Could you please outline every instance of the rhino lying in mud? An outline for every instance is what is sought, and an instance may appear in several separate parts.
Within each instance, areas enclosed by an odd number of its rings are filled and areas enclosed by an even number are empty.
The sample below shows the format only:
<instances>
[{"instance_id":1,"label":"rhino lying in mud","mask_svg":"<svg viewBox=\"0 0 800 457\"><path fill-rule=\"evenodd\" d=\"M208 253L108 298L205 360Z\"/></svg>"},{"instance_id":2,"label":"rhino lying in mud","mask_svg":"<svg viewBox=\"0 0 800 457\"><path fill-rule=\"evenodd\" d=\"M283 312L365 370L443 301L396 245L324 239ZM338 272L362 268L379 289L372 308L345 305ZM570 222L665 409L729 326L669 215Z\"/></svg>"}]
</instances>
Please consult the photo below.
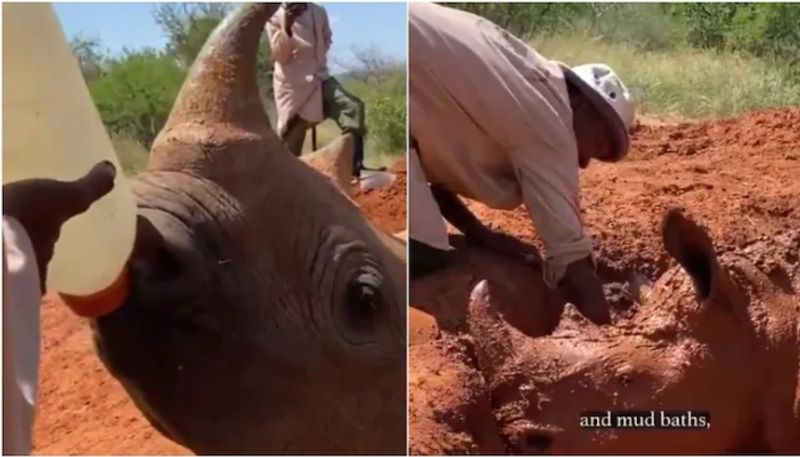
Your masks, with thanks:
<instances>
[{"instance_id":1,"label":"rhino lying in mud","mask_svg":"<svg viewBox=\"0 0 800 457\"><path fill-rule=\"evenodd\" d=\"M741 254L728 253L718 258L706 231L674 210L664 218L663 239L667 252L681 264L665 273L642 299L634 316L620 319L612 326L594 326L568 305L559 327L550 335L531 339L498 317L487 281L480 282L472 294L467 321L477 349L478 363L486 381L497 425L510 453L649 453L800 452L800 305L789 284L778 285ZM693 410L710 412L710 428L701 430L604 430L579 428L579 416L585 411ZM800 240L787 248L796 254Z\"/></svg>"},{"instance_id":2,"label":"rhino lying in mud","mask_svg":"<svg viewBox=\"0 0 800 457\"><path fill-rule=\"evenodd\" d=\"M165 435L198 453L405 453L405 255L402 243L372 228L352 201L326 178L287 152L274 133L257 95L255 66L260 34L278 4L246 5L230 15L209 39L187 77L166 124L154 144L147 172L137 177L134 186L139 212L136 243L130 264L132 288L128 301L118 310L93 322L98 354L152 424Z\"/></svg>"}]
</instances>

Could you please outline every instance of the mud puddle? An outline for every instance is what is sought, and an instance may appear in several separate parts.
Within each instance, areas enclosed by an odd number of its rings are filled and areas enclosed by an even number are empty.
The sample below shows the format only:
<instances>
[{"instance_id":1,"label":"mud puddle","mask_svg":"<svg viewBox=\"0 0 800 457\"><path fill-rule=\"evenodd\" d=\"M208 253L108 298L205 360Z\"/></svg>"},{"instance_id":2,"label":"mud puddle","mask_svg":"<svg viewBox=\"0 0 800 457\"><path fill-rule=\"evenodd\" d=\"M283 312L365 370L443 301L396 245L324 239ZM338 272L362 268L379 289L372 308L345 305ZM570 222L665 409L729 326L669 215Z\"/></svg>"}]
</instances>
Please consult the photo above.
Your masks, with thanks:
<instances>
[{"instance_id":1,"label":"mud puddle","mask_svg":"<svg viewBox=\"0 0 800 457\"><path fill-rule=\"evenodd\" d=\"M738 118L709 122L639 126L633 133L631 151L625 161L615 164L593 163L581 176L583 217L596 247L601 274L607 282L606 291L615 314L622 316L635 312L635 285L657 280L674 262L661 246L660 221L667 208L680 207L708 229L718 253L742 252L752 259L760 258L756 263L790 291L800 290L800 261L794 256L772 252L772 239L800 237L800 109L787 109L754 113ZM545 335L556 326L565 304L541 284L541 271L468 247L456 236L454 244L461 244L465 260L451 269L412 281L410 298L412 305L433 315L440 328L437 339L418 344L410 351L411 453L503 452L502 445L486 437L496 425L477 418L489 402L473 357L473 339L466 331L466 313L469 294L478 281L488 278L496 302L507 321L530 336ZM472 201L468 204L483 221L541 247L524 208L508 211L493 210Z\"/></svg>"}]
</instances>

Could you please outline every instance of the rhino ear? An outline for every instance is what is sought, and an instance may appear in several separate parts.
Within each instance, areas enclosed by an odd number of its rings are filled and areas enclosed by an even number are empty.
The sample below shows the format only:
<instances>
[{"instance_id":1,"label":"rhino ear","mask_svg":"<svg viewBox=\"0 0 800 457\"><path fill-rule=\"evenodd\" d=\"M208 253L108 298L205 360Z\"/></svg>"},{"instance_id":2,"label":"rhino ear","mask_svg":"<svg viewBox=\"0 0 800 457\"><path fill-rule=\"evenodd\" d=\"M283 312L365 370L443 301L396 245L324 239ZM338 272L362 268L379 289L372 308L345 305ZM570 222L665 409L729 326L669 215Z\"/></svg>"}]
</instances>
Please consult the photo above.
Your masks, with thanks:
<instances>
[{"instance_id":1,"label":"rhino ear","mask_svg":"<svg viewBox=\"0 0 800 457\"><path fill-rule=\"evenodd\" d=\"M720 266L711 239L704 228L682 214L680 210L670 209L665 216L662 225L662 235L664 244L667 251L683 268L692 279L694 283L695 290L700 301L708 301L720 279Z\"/></svg>"},{"instance_id":2,"label":"rhino ear","mask_svg":"<svg viewBox=\"0 0 800 457\"><path fill-rule=\"evenodd\" d=\"M301 156L301 160L308 165L332 180L346 195L352 195L352 188L350 181L352 174L352 169L354 150L354 138L350 133L342 136L318 150Z\"/></svg>"}]
</instances>

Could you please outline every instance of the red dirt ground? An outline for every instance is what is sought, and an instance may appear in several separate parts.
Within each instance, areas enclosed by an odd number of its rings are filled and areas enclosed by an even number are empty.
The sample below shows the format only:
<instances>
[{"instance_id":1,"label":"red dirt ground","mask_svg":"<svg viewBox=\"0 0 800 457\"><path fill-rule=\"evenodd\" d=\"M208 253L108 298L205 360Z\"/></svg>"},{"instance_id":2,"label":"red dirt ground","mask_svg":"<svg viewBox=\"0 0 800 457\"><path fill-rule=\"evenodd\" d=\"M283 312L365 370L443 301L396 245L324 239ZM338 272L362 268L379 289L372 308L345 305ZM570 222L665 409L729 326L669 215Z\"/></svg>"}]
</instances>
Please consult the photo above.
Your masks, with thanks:
<instances>
[{"instance_id":1,"label":"red dirt ground","mask_svg":"<svg viewBox=\"0 0 800 457\"><path fill-rule=\"evenodd\" d=\"M90 329L85 320L75 315L59 302L46 300L42 308L42 331L43 339L40 369L40 386L34 430L34 454L192 454L187 450L165 438L150 425L133 404L120 384L106 370L92 349Z\"/></svg>"},{"instance_id":2,"label":"red dirt ground","mask_svg":"<svg viewBox=\"0 0 800 457\"><path fill-rule=\"evenodd\" d=\"M34 454L192 454L188 450L165 438L148 423L131 401L120 384L105 369L92 349L91 332L85 320L73 314L62 304L46 299L42 308L42 330L43 338L40 371L40 387L34 431ZM389 188L366 192L356 192L355 199L365 210L376 225L392 232L405 231L406 212L405 203L405 163L399 163L391 170L398 174L395 182Z\"/></svg>"},{"instance_id":3,"label":"red dirt ground","mask_svg":"<svg viewBox=\"0 0 800 457\"><path fill-rule=\"evenodd\" d=\"M719 252L744 248L790 232L800 232L800 109L759 112L738 118L699 123L636 127L630 153L624 161L614 164L593 163L581 176L583 217L594 240L602 275L610 282L607 288L613 305L630 300L625 289L630 274L635 271L654 281L671 265L658 233L663 212L670 207L683 207L690 216L707 227ZM447 270L412 281L410 295L412 305L433 315L440 327L439 338L410 347L410 428L412 453L504 453L504 448L486 431L495 426L475 422L489 403L477 379L471 340L464 333L469 292L480 279L488 279L501 310L523 316L512 318L526 334L546 334L560 318L547 313L556 298L541 285L539 269L523 266L492 254L460 245L461 262ZM540 246L524 207L511 211L492 210L472 201L468 204L484 222ZM800 285L799 260L793 257L794 283ZM432 421L429 409L435 403L438 420Z\"/></svg>"},{"instance_id":4,"label":"red dirt ground","mask_svg":"<svg viewBox=\"0 0 800 457\"><path fill-rule=\"evenodd\" d=\"M663 211L670 206L682 207L709 228L713 239L721 250L742 247L760 238L769 238L783 231L800 228L800 109L762 112L716 122L654 127L641 126L634 132L632 148L627 159L617 164L593 163L582 175L582 199L583 215L603 263L617 272L635 268L653 278L665 271L667 257L661 246L658 230ZM481 208L479 212L483 218L530 241L536 238L525 210L500 212Z\"/></svg>"},{"instance_id":5,"label":"red dirt ground","mask_svg":"<svg viewBox=\"0 0 800 457\"><path fill-rule=\"evenodd\" d=\"M390 171L396 174L396 179L389 187L364 191L357 189L354 194L354 199L374 224L390 233L397 233L406 229L406 168L404 162L398 162Z\"/></svg>"},{"instance_id":6,"label":"red dirt ground","mask_svg":"<svg viewBox=\"0 0 800 457\"><path fill-rule=\"evenodd\" d=\"M800 227L800 109L768 111L716 122L640 127L634 132L632 149L627 159L619 164L593 164L582 174L582 203L587 229L593 235L604 277L622 283L632 270L655 280L669 265L657 231L663 211L670 206L680 206L709 229L719 251L742 248ZM488 253L464 248L464 263L443 273L411 282L411 303L433 314L442 330L437 339L414 345L410 350L412 365L409 376L411 434L421 437L412 452L426 452L426 443L436 443L435 448L466 452L502 452L502 444L493 439L492 424L479 423L476 418L490 405L479 389L472 352L461 336L469 291L481 278L489 278L500 294L524 298L542 308L550 297L530 277L541 273ZM158 454L187 454L187 450L172 443L150 427L115 380L105 370L91 349L89 328L62 306L44 303L42 320L43 344L39 401L33 448L38 454ZM390 189L356 194L355 199L380 227L393 231L404 230L405 214L404 173ZM469 203L483 220L529 241L538 243L525 210L497 211ZM449 414L430 424L423 409L447 401ZM532 327L547 323L531 322Z\"/></svg>"}]
</instances>

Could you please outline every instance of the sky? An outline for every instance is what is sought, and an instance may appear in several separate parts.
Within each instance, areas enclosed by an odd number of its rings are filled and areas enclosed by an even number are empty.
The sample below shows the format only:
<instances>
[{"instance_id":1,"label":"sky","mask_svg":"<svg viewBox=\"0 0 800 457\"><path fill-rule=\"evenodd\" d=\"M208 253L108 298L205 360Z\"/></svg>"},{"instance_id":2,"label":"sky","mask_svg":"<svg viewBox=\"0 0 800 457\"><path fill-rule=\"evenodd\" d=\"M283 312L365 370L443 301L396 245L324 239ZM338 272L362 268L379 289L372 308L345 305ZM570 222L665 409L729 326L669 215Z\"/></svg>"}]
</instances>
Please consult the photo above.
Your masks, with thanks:
<instances>
[{"instance_id":1,"label":"sky","mask_svg":"<svg viewBox=\"0 0 800 457\"><path fill-rule=\"evenodd\" d=\"M100 39L102 48L114 54L120 53L124 48L134 50L146 47L163 49L166 43L166 37L155 22L152 13L157 3L53 3L54 7L68 39L78 36ZM333 44L328 64L336 68L335 61L350 62L353 46L364 47L375 46L384 53L401 61L406 61L407 24L405 3L322 3L328 13L333 33Z\"/></svg>"}]
</instances>

